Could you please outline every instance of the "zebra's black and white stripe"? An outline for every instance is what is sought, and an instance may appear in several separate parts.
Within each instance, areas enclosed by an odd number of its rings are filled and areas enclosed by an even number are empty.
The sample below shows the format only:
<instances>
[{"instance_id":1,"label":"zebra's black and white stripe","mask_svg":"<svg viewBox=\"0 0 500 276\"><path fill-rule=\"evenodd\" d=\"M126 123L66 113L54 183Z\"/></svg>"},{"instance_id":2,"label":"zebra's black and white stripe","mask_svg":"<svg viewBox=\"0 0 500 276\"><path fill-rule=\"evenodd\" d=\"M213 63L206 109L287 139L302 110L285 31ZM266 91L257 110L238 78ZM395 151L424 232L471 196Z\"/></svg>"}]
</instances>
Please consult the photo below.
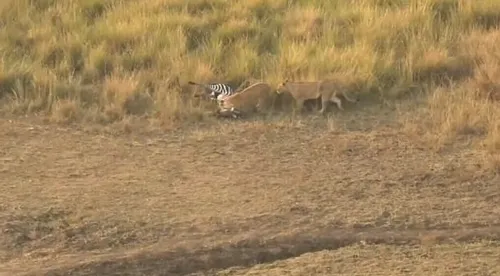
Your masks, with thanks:
<instances>
[{"instance_id":1,"label":"zebra's black and white stripe","mask_svg":"<svg viewBox=\"0 0 500 276\"><path fill-rule=\"evenodd\" d=\"M202 84L191 82L190 80L189 84L195 85L199 85L211 91L210 96L211 99L220 101L226 97L233 95L235 92L229 85L221 83Z\"/></svg>"},{"instance_id":2,"label":"zebra's black and white stripe","mask_svg":"<svg viewBox=\"0 0 500 276\"><path fill-rule=\"evenodd\" d=\"M226 97L230 96L234 94L234 90L229 86L225 84L219 83L215 84L209 84L207 85L210 90L212 91L210 95L211 98L214 99L221 100Z\"/></svg>"}]
</instances>

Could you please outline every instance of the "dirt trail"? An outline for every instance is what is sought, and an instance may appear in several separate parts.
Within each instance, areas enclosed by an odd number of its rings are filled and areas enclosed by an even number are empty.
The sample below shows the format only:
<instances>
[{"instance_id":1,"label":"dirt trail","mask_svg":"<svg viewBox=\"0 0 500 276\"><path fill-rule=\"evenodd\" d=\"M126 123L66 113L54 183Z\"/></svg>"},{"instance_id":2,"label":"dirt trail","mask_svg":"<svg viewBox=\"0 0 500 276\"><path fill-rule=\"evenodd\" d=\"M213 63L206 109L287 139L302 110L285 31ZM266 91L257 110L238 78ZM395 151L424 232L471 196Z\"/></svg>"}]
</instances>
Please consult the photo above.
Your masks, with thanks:
<instances>
[{"instance_id":1,"label":"dirt trail","mask_svg":"<svg viewBox=\"0 0 500 276\"><path fill-rule=\"evenodd\" d=\"M0 270L16 273L51 271L48 275L97 275L105 272L123 275L175 275L267 262L299 255L306 252L337 248L362 242L395 244L420 243L429 237L438 244L453 239L464 242L480 239L497 240L499 235L500 211L497 176L482 169L476 152L466 147L447 150L439 153L426 149L396 128L380 126L376 128L350 130L293 124L254 122L229 123L223 127L202 128L170 133L142 135L113 135L74 128L40 124L28 119L14 121L0 120L0 180L0 220L4 235L0 240Z\"/></svg>"}]
</instances>

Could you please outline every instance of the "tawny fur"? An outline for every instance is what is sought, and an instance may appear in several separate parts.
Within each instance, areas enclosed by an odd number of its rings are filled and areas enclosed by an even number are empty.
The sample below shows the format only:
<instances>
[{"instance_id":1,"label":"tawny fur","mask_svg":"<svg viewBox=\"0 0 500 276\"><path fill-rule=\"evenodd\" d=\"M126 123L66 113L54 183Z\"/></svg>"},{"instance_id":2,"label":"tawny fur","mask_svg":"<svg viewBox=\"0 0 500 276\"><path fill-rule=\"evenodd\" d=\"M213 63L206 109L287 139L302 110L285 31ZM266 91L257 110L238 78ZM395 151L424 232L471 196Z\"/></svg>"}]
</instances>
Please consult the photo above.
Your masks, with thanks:
<instances>
[{"instance_id":1,"label":"tawny fur","mask_svg":"<svg viewBox=\"0 0 500 276\"><path fill-rule=\"evenodd\" d=\"M346 87L336 81L330 80L311 82L291 82L287 80L280 84L277 89L277 93L280 94L288 91L295 100L298 109L302 110L305 101L311 99L317 99L321 97L322 106L320 113L324 113L329 102L331 101L335 103L340 110L344 110L342 106L342 100L338 97L340 93L347 101L353 102L357 102L357 100L349 98L345 93Z\"/></svg>"},{"instance_id":2,"label":"tawny fur","mask_svg":"<svg viewBox=\"0 0 500 276\"><path fill-rule=\"evenodd\" d=\"M223 114L229 111L235 114L244 113L248 113L256 111L265 108L269 107L270 100L273 90L269 84L263 82L259 82L248 87L238 93L228 97L219 103L219 113Z\"/></svg>"}]
</instances>

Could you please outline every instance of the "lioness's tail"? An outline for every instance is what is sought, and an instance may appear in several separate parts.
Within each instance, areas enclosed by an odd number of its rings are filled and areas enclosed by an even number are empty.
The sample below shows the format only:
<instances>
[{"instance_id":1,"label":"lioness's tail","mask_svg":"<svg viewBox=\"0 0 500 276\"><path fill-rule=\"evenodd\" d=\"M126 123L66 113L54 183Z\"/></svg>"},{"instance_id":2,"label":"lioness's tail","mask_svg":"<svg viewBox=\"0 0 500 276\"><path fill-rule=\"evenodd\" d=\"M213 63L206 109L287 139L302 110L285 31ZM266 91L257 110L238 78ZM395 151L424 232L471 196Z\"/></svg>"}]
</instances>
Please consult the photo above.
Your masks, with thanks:
<instances>
[{"instance_id":1,"label":"lioness's tail","mask_svg":"<svg viewBox=\"0 0 500 276\"><path fill-rule=\"evenodd\" d=\"M192 82L194 81L188 81L188 84L193 85L199 85L203 86L203 84Z\"/></svg>"},{"instance_id":2,"label":"lioness's tail","mask_svg":"<svg viewBox=\"0 0 500 276\"><path fill-rule=\"evenodd\" d=\"M353 103L358 101L358 99L353 99L348 97L346 92L344 90L342 93L345 99L351 102L353 102Z\"/></svg>"}]
</instances>

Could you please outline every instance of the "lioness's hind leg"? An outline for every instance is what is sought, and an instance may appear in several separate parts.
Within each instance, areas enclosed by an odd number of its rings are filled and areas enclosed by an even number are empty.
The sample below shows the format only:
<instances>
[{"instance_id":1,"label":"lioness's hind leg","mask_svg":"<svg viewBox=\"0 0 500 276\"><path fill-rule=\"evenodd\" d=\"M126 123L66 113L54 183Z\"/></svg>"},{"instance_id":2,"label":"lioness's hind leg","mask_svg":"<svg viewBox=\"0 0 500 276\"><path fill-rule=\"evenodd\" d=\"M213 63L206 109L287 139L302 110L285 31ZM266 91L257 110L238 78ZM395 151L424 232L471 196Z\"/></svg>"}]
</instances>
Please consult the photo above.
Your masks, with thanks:
<instances>
[{"instance_id":1,"label":"lioness's hind leg","mask_svg":"<svg viewBox=\"0 0 500 276\"><path fill-rule=\"evenodd\" d=\"M342 106L341 99L335 96L334 95L331 99L331 101L333 101L337 106L340 110L344 110Z\"/></svg>"},{"instance_id":2,"label":"lioness's hind leg","mask_svg":"<svg viewBox=\"0 0 500 276\"><path fill-rule=\"evenodd\" d=\"M326 110L328 103L328 101L322 101L322 108L318 111L322 114L324 114Z\"/></svg>"},{"instance_id":3,"label":"lioness's hind leg","mask_svg":"<svg viewBox=\"0 0 500 276\"><path fill-rule=\"evenodd\" d=\"M323 95L321 98L322 107L319 112L322 114L324 114L329 104L330 99L326 98Z\"/></svg>"}]
</instances>

